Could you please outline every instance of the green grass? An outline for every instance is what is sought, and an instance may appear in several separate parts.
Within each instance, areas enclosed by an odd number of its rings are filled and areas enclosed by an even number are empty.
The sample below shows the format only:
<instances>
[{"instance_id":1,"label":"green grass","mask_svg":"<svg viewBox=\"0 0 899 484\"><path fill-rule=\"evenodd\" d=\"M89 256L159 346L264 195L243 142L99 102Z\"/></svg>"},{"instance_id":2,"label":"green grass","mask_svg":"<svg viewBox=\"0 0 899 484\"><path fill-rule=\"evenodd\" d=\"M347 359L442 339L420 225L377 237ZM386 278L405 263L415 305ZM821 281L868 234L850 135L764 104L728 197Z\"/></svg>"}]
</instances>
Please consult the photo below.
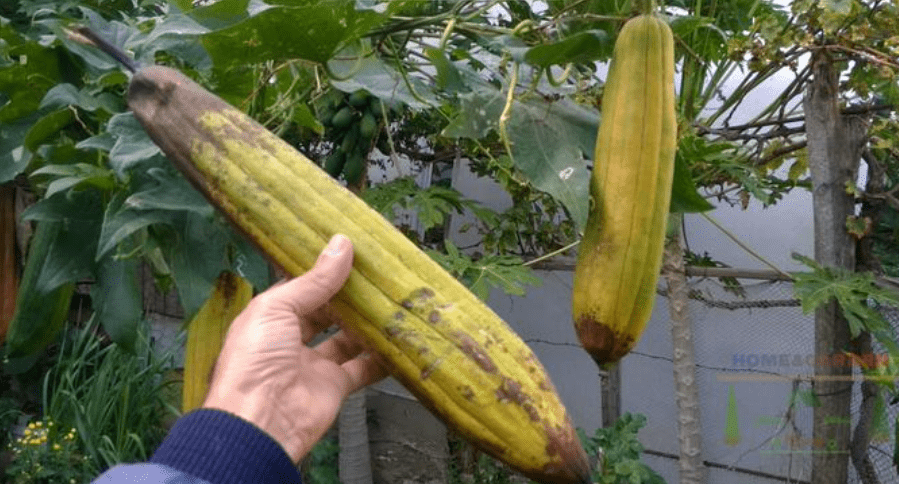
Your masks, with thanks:
<instances>
[{"instance_id":1,"label":"green grass","mask_svg":"<svg viewBox=\"0 0 899 484\"><path fill-rule=\"evenodd\" d=\"M71 329L62 342L57 361L46 374L43 384L43 417L52 419L60 428L76 428L80 450L86 455L97 473L119 463L142 461L147 460L166 434L163 422L178 412L167 395L167 390L171 383L166 377L173 365L172 354L160 354L150 343L148 323L141 329L134 353L130 353L102 336L94 323L81 328Z\"/></svg>"}]
</instances>

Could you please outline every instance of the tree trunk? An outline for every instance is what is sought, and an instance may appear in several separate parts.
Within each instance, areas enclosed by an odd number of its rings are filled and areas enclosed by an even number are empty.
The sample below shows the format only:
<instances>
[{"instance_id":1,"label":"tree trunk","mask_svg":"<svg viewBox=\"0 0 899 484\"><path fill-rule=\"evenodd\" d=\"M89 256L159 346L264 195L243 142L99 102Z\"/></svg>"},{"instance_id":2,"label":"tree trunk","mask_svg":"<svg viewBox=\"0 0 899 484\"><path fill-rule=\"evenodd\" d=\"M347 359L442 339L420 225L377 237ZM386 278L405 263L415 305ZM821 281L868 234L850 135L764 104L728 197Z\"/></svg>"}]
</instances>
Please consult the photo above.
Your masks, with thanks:
<instances>
[{"instance_id":1,"label":"tree trunk","mask_svg":"<svg viewBox=\"0 0 899 484\"><path fill-rule=\"evenodd\" d=\"M372 484L373 480L370 458L370 452L367 426L365 396L365 389L352 393L345 401L338 416L339 468L339 477L342 484Z\"/></svg>"},{"instance_id":2,"label":"tree trunk","mask_svg":"<svg viewBox=\"0 0 899 484\"><path fill-rule=\"evenodd\" d=\"M862 484L880 484L876 469L868 453L871 437L871 428L874 421L875 409L880 396L880 385L872 380L866 379L861 382L861 401L858 418L851 437L850 458ZM882 266L874 251L874 241L872 237L866 236L859 240L856 246L856 260L857 270L871 272L877 275L882 275ZM865 193L880 193L884 191L886 174L883 166L871 151L865 150L863 157L868 169ZM876 199L868 199L863 204L860 216L869 219L873 227L877 227L881 221L884 202ZM859 355L873 355L872 337L869 332L863 332L854 342L854 352Z\"/></svg>"},{"instance_id":3,"label":"tree trunk","mask_svg":"<svg viewBox=\"0 0 899 484\"><path fill-rule=\"evenodd\" d=\"M691 322L689 314L689 290L687 284L681 239L680 224L676 223L677 228L666 245L664 254L663 269L668 288L668 303L672 334L675 398L678 409L679 471L681 484L697 484L704 481L704 469L701 450L701 426L698 389L696 383L696 372Z\"/></svg>"},{"instance_id":4,"label":"tree trunk","mask_svg":"<svg viewBox=\"0 0 899 484\"><path fill-rule=\"evenodd\" d=\"M804 98L808 157L813 185L815 248L815 260L824 266L855 270L855 243L846 230L847 217L854 214L854 199L846 190L847 183L855 185L864 130L858 119L842 117L839 110L839 88L837 72L826 50L815 51L811 61L813 79ZM815 370L814 392L820 405L814 407L813 422L812 458L811 484L847 483L850 434L849 418L852 385L850 365L817 364ZM836 303L830 303L815 312L815 360L831 362L837 359L832 357L850 349L850 334L848 326Z\"/></svg>"}]
</instances>

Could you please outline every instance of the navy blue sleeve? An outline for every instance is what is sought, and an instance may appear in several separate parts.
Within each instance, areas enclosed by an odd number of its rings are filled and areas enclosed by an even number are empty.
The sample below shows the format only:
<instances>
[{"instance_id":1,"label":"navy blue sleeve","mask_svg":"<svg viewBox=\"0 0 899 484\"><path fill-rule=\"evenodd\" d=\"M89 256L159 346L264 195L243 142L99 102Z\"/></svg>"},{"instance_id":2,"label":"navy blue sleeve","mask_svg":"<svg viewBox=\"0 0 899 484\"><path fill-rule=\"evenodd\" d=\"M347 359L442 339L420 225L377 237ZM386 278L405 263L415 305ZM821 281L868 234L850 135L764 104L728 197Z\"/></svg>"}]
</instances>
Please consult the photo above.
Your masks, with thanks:
<instances>
[{"instance_id":1,"label":"navy blue sleeve","mask_svg":"<svg viewBox=\"0 0 899 484\"><path fill-rule=\"evenodd\" d=\"M155 464L160 464L185 473L213 484L300 484L300 475L297 468L283 449L273 438L247 421L225 412L215 410L201 409L184 415L174 425L165 439L149 461Z\"/></svg>"}]
</instances>

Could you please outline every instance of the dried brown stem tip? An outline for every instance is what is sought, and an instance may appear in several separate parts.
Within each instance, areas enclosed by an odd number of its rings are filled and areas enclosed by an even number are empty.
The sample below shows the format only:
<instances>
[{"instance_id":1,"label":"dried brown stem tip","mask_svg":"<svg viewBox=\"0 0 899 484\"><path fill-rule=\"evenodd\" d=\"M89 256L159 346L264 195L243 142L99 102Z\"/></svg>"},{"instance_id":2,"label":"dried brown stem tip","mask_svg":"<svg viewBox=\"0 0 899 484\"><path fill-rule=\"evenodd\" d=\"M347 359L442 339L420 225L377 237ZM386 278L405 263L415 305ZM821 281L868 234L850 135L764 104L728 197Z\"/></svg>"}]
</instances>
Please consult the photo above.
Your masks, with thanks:
<instances>
[{"instance_id":1,"label":"dried brown stem tip","mask_svg":"<svg viewBox=\"0 0 899 484\"><path fill-rule=\"evenodd\" d=\"M66 29L67 37L71 40L78 43L95 47L108 54L130 71L135 72L140 68L140 64L119 47L113 45L88 27L78 27L73 30Z\"/></svg>"}]
</instances>

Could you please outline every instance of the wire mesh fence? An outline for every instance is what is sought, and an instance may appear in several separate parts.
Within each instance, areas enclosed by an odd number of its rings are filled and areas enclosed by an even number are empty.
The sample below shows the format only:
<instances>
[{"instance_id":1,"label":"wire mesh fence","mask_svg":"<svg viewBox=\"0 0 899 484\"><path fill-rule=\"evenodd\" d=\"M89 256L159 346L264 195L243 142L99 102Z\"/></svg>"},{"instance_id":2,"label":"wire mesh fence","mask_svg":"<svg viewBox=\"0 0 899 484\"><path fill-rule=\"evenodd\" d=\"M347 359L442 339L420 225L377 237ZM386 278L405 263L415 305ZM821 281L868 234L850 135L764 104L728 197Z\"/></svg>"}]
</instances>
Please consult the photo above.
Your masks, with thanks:
<instances>
[{"instance_id":1,"label":"wire mesh fence","mask_svg":"<svg viewBox=\"0 0 899 484\"><path fill-rule=\"evenodd\" d=\"M817 403L814 390L816 365L852 365L852 359L839 349L828 355L814 355L814 315L804 315L790 283L778 281L745 282L736 286L707 278L694 278L690 280L691 294L690 308L702 429L702 453L710 482L739 483L809 482L812 458L818 452L850 453L851 448L839 448L812 435L812 417ZM676 413L671 399L657 396L665 390L676 391L672 385L654 385L652 395L625 385L623 393L630 409L648 415L652 426L643 435L647 460L654 467L671 469L667 476L675 475L678 455ZM666 304L657 304L656 312L638 348L626 359L624 382L646 380L648 375L671 375L673 370L670 331ZM870 439L866 452L880 482L897 482L897 475L893 463L893 439L897 409L883 398L865 412L872 413ZM850 416L835 419L827 425L856 427L862 412L861 383L864 377L854 364L854 373L846 382L853 394ZM881 312L894 327L899 327L899 308L880 308ZM885 351L875 344L868 363L884 363ZM863 482L854 468L850 465L850 482Z\"/></svg>"}]
</instances>

